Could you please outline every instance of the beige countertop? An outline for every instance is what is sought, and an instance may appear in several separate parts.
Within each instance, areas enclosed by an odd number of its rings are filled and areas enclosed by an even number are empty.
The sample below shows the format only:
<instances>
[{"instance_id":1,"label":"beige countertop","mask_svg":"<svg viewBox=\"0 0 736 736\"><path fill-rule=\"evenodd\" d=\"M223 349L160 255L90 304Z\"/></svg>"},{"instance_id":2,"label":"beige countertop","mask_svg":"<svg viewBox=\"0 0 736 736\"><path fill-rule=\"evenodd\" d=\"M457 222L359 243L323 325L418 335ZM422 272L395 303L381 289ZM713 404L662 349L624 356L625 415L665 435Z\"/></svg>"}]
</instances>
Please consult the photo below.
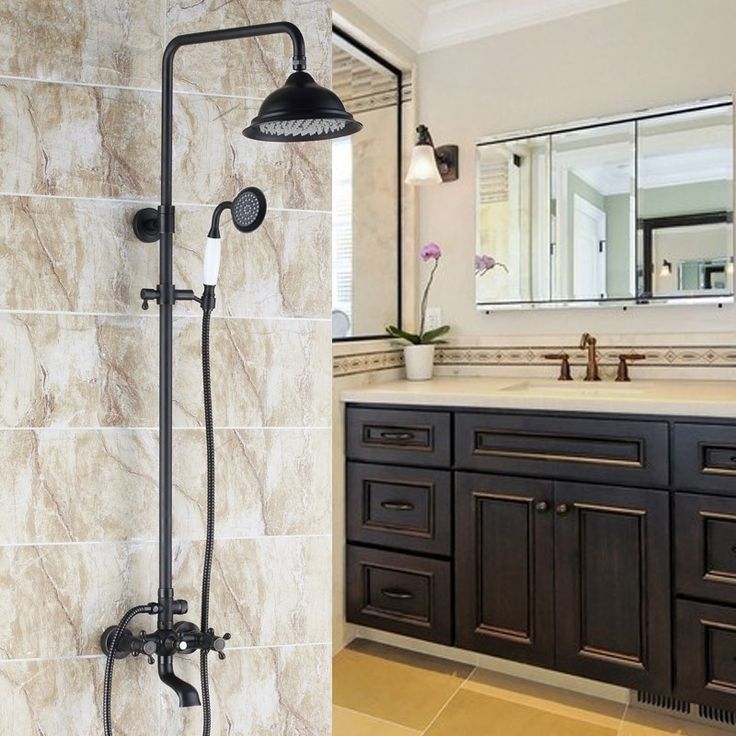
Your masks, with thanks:
<instances>
[{"instance_id":1,"label":"beige countertop","mask_svg":"<svg viewBox=\"0 0 736 736\"><path fill-rule=\"evenodd\" d=\"M429 381L417 382L402 380L374 384L370 386L344 390L339 397L345 403L364 403L424 406L495 408L530 410L591 412L704 417L736 418L736 381L633 381L629 383L604 382L588 383L582 381L566 382L517 378L457 377L436 377Z\"/></svg>"}]
</instances>

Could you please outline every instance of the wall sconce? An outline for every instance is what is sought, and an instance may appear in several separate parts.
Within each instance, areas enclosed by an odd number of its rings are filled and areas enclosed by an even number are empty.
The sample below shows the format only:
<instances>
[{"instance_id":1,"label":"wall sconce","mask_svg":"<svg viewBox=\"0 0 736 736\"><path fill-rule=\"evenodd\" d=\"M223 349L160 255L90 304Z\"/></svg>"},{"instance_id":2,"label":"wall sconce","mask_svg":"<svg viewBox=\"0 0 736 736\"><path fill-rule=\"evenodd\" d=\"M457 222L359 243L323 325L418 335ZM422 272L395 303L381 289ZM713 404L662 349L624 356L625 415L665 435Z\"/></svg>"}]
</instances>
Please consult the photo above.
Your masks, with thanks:
<instances>
[{"instance_id":1,"label":"wall sconce","mask_svg":"<svg viewBox=\"0 0 736 736\"><path fill-rule=\"evenodd\" d=\"M671 262L665 259L664 258L660 272L660 277L666 277L672 274L672 269L673 267Z\"/></svg>"},{"instance_id":2,"label":"wall sconce","mask_svg":"<svg viewBox=\"0 0 736 736\"><path fill-rule=\"evenodd\" d=\"M428 128L424 125L419 125L416 130L416 142L412 152L411 161L405 182L410 185L428 185L454 181L458 179L458 168L459 150L457 145L446 145L435 148Z\"/></svg>"}]
</instances>

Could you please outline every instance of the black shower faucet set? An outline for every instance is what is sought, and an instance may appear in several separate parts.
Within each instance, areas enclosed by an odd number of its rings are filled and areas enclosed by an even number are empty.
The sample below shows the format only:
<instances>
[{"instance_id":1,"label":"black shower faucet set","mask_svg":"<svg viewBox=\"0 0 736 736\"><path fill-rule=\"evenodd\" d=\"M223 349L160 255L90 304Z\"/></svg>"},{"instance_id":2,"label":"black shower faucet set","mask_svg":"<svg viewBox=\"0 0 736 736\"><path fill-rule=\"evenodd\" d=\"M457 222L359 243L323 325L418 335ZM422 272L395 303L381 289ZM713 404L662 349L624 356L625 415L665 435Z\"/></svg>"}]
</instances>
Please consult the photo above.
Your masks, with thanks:
<instances>
[{"instance_id":1,"label":"black shower faucet set","mask_svg":"<svg viewBox=\"0 0 736 736\"><path fill-rule=\"evenodd\" d=\"M347 111L336 94L317 84L307 72L304 38L296 26L286 21L175 36L169 43L163 55L162 76L161 204L158 209L146 208L137 212L132 225L137 238L147 243L159 242L159 284L154 288L143 288L141 294L144 310L154 301L159 307L160 350L159 355L159 583L157 601L132 607L115 626L110 626L102 635L101 646L107 657L103 695L104 735L112 735L111 696L114 659L143 654L151 664L157 660L160 679L177 693L180 707L201 705L197 689L174 674L173 655L199 652L203 714L203 736L211 736L211 714L207 655L214 650L222 660L229 634L217 635L209 625L209 599L215 523L215 467L210 370L209 332L211 315L215 307L215 291L220 259L220 215L230 209L233 225L241 232L251 232L261 225L266 213L266 196L256 187L245 188L233 199L215 207L204 253L203 295L198 296L190 289L177 289L173 282L173 244L176 212L172 203L173 64L177 49L186 46L275 34L287 34L293 43L292 72L284 85L264 99L258 115L242 133L249 139L274 142L303 142L329 139L354 134L363 127ZM200 625L173 618L187 613L187 601L175 598L172 575L172 417L173 307L177 301L198 301L203 310L202 333L202 361L207 467L207 511ZM158 616L155 632L133 634L128 627L137 615L145 613Z\"/></svg>"}]
</instances>

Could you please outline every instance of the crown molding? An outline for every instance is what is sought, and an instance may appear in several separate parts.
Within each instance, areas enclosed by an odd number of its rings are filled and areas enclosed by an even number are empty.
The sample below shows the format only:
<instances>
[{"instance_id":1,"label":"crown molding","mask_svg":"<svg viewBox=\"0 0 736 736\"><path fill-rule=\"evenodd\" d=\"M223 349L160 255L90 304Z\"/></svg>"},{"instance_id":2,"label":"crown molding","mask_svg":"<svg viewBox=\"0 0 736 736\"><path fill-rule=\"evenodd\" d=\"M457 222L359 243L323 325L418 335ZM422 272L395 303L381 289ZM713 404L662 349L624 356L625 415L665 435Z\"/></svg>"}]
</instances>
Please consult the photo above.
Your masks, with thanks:
<instances>
[{"instance_id":1,"label":"crown molding","mask_svg":"<svg viewBox=\"0 0 736 736\"><path fill-rule=\"evenodd\" d=\"M633 0L400 0L347 0L417 53L429 51L523 28Z\"/></svg>"},{"instance_id":2,"label":"crown molding","mask_svg":"<svg viewBox=\"0 0 736 736\"><path fill-rule=\"evenodd\" d=\"M430 6L422 34L420 52L425 52L564 18L633 0L516 0L512 3L501 0L441 0Z\"/></svg>"}]
</instances>

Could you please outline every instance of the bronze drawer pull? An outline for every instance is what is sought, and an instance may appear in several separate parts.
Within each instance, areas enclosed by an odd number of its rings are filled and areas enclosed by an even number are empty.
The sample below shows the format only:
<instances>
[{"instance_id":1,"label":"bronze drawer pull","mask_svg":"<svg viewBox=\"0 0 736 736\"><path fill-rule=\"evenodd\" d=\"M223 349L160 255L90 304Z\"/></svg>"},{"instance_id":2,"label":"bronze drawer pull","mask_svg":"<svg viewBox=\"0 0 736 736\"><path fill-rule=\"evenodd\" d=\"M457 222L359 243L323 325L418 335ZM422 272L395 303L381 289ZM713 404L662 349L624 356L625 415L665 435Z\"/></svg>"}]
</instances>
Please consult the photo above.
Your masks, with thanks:
<instances>
[{"instance_id":1,"label":"bronze drawer pull","mask_svg":"<svg viewBox=\"0 0 736 736\"><path fill-rule=\"evenodd\" d=\"M414 437L413 433L409 432L382 431L380 434L381 438L391 440L399 440L399 441L412 439Z\"/></svg>"},{"instance_id":2,"label":"bronze drawer pull","mask_svg":"<svg viewBox=\"0 0 736 736\"><path fill-rule=\"evenodd\" d=\"M387 501L381 503L382 507L388 510L401 511L411 511L415 508L414 504L407 502Z\"/></svg>"},{"instance_id":3,"label":"bronze drawer pull","mask_svg":"<svg viewBox=\"0 0 736 736\"><path fill-rule=\"evenodd\" d=\"M414 594L405 591L393 589L382 589L381 594L390 599L403 600L409 600L414 598Z\"/></svg>"}]
</instances>

